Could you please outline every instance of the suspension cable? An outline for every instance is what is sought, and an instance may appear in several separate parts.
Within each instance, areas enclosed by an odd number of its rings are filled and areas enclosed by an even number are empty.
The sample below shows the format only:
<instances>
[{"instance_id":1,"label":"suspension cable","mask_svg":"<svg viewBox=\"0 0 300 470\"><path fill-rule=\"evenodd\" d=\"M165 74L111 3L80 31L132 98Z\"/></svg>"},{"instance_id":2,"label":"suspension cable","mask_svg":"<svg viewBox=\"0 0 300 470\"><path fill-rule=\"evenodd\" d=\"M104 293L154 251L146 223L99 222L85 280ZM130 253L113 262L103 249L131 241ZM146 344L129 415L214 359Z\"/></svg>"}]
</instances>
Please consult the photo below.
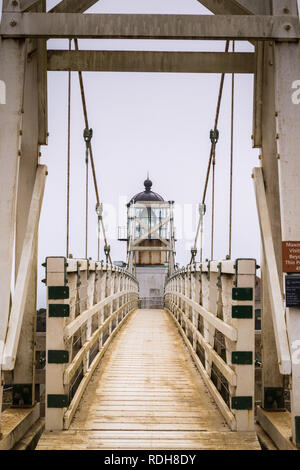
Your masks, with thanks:
<instances>
[{"instance_id":1,"label":"suspension cable","mask_svg":"<svg viewBox=\"0 0 300 470\"><path fill-rule=\"evenodd\" d=\"M69 245L70 223L70 144L71 122L71 70L69 70L68 75L68 132L67 155L67 224L66 247L66 257L69 258ZM71 39L69 39L69 52L71 49Z\"/></svg>"},{"instance_id":2,"label":"suspension cable","mask_svg":"<svg viewBox=\"0 0 300 470\"><path fill-rule=\"evenodd\" d=\"M218 123L222 98L224 85L225 73L222 73L220 82L218 98L216 112L214 127L214 132L216 132L218 127ZM213 144L212 142L210 153L207 171L205 184L203 194L202 200L202 204L205 204L206 195L209 177L210 171L213 155ZM226 41L225 53L226 52L228 52L229 48L229 41Z\"/></svg>"},{"instance_id":3,"label":"suspension cable","mask_svg":"<svg viewBox=\"0 0 300 470\"><path fill-rule=\"evenodd\" d=\"M232 216L233 194L233 165L234 143L234 111L235 89L235 76L233 72L232 74L231 100L231 137L230 160L230 198L229 221L229 245L228 258L231 259L232 245ZM232 41L232 52L235 53L235 41Z\"/></svg>"},{"instance_id":4,"label":"suspension cable","mask_svg":"<svg viewBox=\"0 0 300 470\"><path fill-rule=\"evenodd\" d=\"M217 132L220 109L222 99L224 84L225 77L225 73L222 73L220 81L218 97L216 111L214 127L213 130L215 134ZM202 199L202 207L204 207L205 203L208 184L211 166L213 157L214 149L214 145L212 142L211 146L206 176L203 194ZM201 225L201 217L200 215L198 222L196 234L193 247L193 250L196 250L197 243L200 229ZM227 39L225 49L226 54L229 50L229 42ZM191 258L191 264L193 261L193 254Z\"/></svg>"},{"instance_id":5,"label":"suspension cable","mask_svg":"<svg viewBox=\"0 0 300 470\"><path fill-rule=\"evenodd\" d=\"M89 129L86 101L83 81L82 72L78 70L78 75L79 79L81 94L83 110L86 129ZM89 148L89 152L91 164L93 178L97 204L97 207L100 207L100 201L98 187L93 155L92 146L90 142ZM104 225L102 216L101 219L101 225L104 239L105 243L105 247L108 247L107 239ZM74 40L75 50L78 51L78 41L76 37ZM110 253L108 253L108 258L111 265L112 263Z\"/></svg>"}]
</instances>

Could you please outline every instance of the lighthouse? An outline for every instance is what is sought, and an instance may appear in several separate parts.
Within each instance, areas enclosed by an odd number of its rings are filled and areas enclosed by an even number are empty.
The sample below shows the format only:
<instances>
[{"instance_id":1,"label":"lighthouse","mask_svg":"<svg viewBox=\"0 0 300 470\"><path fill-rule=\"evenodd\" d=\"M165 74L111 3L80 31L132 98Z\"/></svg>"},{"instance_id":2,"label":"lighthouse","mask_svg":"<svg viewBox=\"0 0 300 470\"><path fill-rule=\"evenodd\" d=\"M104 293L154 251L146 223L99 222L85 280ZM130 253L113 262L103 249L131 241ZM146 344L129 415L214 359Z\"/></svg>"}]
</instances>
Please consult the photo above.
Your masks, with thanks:
<instances>
[{"instance_id":1,"label":"lighthouse","mask_svg":"<svg viewBox=\"0 0 300 470\"><path fill-rule=\"evenodd\" d=\"M123 240L127 242L127 262L128 268L136 277L139 282L141 303L141 308L163 308L163 302L164 284L167 275L170 275L174 270L175 245L174 224L173 211L174 201L165 201L162 196L152 191L152 182L148 176L144 183L145 190L132 197L130 201L127 205L127 225L126 236L119 236L119 240Z\"/></svg>"}]
</instances>

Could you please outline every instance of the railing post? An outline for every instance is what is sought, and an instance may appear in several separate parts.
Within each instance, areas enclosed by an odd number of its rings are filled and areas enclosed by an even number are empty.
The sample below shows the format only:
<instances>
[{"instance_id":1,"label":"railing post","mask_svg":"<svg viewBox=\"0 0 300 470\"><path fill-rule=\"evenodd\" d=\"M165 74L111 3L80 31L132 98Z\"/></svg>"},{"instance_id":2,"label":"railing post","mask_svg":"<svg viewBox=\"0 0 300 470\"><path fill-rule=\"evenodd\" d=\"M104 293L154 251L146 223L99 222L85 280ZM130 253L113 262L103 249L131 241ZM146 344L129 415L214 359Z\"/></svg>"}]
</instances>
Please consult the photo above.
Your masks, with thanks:
<instances>
[{"instance_id":1,"label":"railing post","mask_svg":"<svg viewBox=\"0 0 300 470\"><path fill-rule=\"evenodd\" d=\"M52 258L48 257L46 263L47 300L46 357L46 431L63 430L63 423L64 413L68 404L68 395L63 382L63 375L67 362L69 362L69 354L66 348L63 335L64 327L66 323L66 319L69 315L70 311L70 307L69 288L66 284L66 260L64 257Z\"/></svg>"},{"instance_id":2,"label":"railing post","mask_svg":"<svg viewBox=\"0 0 300 470\"><path fill-rule=\"evenodd\" d=\"M238 259L235 266L235 284L232 288L231 325L237 329L238 335L237 342L232 343L232 349L228 359L231 366L236 373L237 379L236 387L232 388L233 393L230 400L230 407L236 419L236 431L250 431L254 429L254 399L255 371L254 367L255 361L255 333L254 329L255 313L255 292L256 270L256 260Z\"/></svg>"}]
</instances>

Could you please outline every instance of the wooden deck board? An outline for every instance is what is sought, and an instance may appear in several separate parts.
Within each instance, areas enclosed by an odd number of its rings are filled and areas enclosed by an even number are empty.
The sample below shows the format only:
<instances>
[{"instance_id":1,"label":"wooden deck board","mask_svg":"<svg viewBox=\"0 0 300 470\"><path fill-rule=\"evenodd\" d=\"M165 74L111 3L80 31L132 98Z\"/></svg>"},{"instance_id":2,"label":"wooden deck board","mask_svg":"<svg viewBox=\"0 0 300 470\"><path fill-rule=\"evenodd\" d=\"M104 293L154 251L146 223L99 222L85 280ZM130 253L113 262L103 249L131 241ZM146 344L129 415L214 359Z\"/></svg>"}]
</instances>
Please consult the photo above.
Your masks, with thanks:
<instances>
[{"instance_id":1,"label":"wooden deck board","mask_svg":"<svg viewBox=\"0 0 300 470\"><path fill-rule=\"evenodd\" d=\"M168 314L162 310L139 310L132 315L127 324L116 336L91 380L68 431L44 433L39 442L37 449L201 449L260 449L255 433L231 432L210 395L188 353L181 338Z\"/></svg>"}]
</instances>

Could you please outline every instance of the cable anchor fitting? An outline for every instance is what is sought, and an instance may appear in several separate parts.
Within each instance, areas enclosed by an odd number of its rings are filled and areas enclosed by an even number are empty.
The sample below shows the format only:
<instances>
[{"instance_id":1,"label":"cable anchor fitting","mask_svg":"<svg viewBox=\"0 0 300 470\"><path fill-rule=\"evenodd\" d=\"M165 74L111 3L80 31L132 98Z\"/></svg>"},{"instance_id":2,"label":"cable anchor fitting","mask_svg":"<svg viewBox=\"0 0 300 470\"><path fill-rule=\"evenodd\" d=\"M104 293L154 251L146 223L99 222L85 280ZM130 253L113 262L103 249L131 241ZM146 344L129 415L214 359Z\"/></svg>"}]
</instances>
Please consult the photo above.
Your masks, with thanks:
<instances>
[{"instance_id":1,"label":"cable anchor fitting","mask_svg":"<svg viewBox=\"0 0 300 470\"><path fill-rule=\"evenodd\" d=\"M101 203L98 204L97 202L96 207L95 209L99 219L102 219L103 211L103 204Z\"/></svg>"},{"instance_id":2,"label":"cable anchor fitting","mask_svg":"<svg viewBox=\"0 0 300 470\"><path fill-rule=\"evenodd\" d=\"M219 132L217 128L216 131L212 130L210 132L210 139L212 144L215 145L217 144L219 137Z\"/></svg>"},{"instance_id":3,"label":"cable anchor fitting","mask_svg":"<svg viewBox=\"0 0 300 470\"><path fill-rule=\"evenodd\" d=\"M108 263L110 251L110 245L105 245L104 247L104 251L106 258L106 263Z\"/></svg>"},{"instance_id":4,"label":"cable anchor fitting","mask_svg":"<svg viewBox=\"0 0 300 470\"><path fill-rule=\"evenodd\" d=\"M83 134L84 140L86 144L86 147L89 148L91 140L93 136L93 129L89 129L85 128Z\"/></svg>"}]
</instances>

